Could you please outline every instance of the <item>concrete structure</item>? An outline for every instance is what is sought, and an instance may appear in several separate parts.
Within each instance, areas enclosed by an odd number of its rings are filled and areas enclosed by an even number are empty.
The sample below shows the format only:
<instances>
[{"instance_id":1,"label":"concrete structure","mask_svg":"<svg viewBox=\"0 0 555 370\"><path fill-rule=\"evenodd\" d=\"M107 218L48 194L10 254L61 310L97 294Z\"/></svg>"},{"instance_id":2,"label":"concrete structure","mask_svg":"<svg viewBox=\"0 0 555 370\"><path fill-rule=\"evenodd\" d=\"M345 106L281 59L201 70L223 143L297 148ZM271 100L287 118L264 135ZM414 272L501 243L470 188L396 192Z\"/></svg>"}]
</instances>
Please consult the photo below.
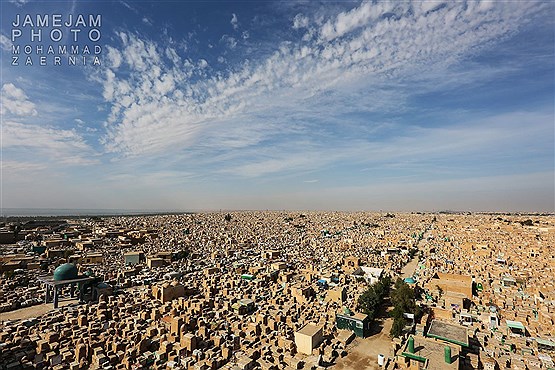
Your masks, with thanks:
<instances>
[{"instance_id":1,"label":"concrete structure","mask_svg":"<svg viewBox=\"0 0 555 370\"><path fill-rule=\"evenodd\" d=\"M432 290L439 288L446 293L458 293L464 295L465 298L470 299L472 298L472 277L465 275L448 273L436 272L432 279L425 285Z\"/></svg>"},{"instance_id":2,"label":"concrete structure","mask_svg":"<svg viewBox=\"0 0 555 370\"><path fill-rule=\"evenodd\" d=\"M437 320L432 320L426 336L438 339L465 347L469 347L469 342L467 330L465 326L458 325L443 321Z\"/></svg>"},{"instance_id":3,"label":"concrete structure","mask_svg":"<svg viewBox=\"0 0 555 370\"><path fill-rule=\"evenodd\" d=\"M0 368L85 369L89 368L218 369L251 368L262 369L317 368L343 356L348 364L352 349L362 342L352 331L338 330L334 320L344 307L356 307L358 297L368 288L367 281L352 275L353 268L379 268L393 277L414 277L414 286L422 293L417 302L425 312L421 322L416 322L412 354L425 359L423 363L402 355L407 349L402 339L394 339L384 361L385 369L424 366L448 369L458 363L461 370L491 366L536 369L553 367L553 345L555 336L554 283L544 277L554 275L555 216L510 215L388 214L359 212L233 212L229 222L219 213L118 217L70 220L54 227L39 225L22 230L26 240L16 244L0 246L0 268L7 270L0 278L0 311L18 315L21 308L45 301L44 283L38 280L39 269L51 277L56 266L67 260L66 253L74 254L78 243L87 248L78 255L101 253L105 263L87 265L86 271L105 280L106 286L93 281L85 296L97 294L99 301L53 310L35 319L0 321ZM322 329L322 343L304 353L297 351L295 333L301 332L308 322ZM126 254L132 251L164 260L164 265L147 267L141 263L126 267ZM432 280L443 279L436 273L467 277L462 292L456 283L444 285L439 291ZM524 335L506 335L509 322L520 322L525 328ZM49 257L38 248L44 240L52 240ZM414 250L416 259L409 272L405 266ZM118 295L109 296L108 284L118 288ZM59 290L60 295L71 296L69 285ZM187 288L184 295L173 284L173 280ZM468 291L474 280L477 288L472 297ZM241 279L242 274L252 275L252 280ZM280 254L265 255L270 250Z\"/></svg>"},{"instance_id":4,"label":"concrete structure","mask_svg":"<svg viewBox=\"0 0 555 370\"><path fill-rule=\"evenodd\" d=\"M399 363L402 369L417 369L440 370L449 369L458 370L460 367L459 349L455 346L449 346L437 341L422 337L411 337L407 342L406 346L401 350L401 356L405 359Z\"/></svg>"},{"instance_id":5,"label":"concrete structure","mask_svg":"<svg viewBox=\"0 0 555 370\"><path fill-rule=\"evenodd\" d=\"M183 285L176 281L170 282L166 282L162 284L158 285L152 285L152 296L156 299L163 303L171 301L180 297L184 297L187 293L187 289Z\"/></svg>"},{"instance_id":6,"label":"concrete structure","mask_svg":"<svg viewBox=\"0 0 555 370\"><path fill-rule=\"evenodd\" d=\"M146 258L147 266L150 268L158 268L163 266L166 265L166 260L162 258L158 257L148 257Z\"/></svg>"},{"instance_id":7,"label":"concrete structure","mask_svg":"<svg viewBox=\"0 0 555 370\"><path fill-rule=\"evenodd\" d=\"M144 254L143 252L135 251L131 251L133 252L128 252L124 254L124 261L125 265L133 265L138 264L145 261Z\"/></svg>"},{"instance_id":8,"label":"concrete structure","mask_svg":"<svg viewBox=\"0 0 555 370\"><path fill-rule=\"evenodd\" d=\"M240 299L239 301L235 302L232 306L233 310L239 315L243 315L251 313L255 310L255 303L253 300L249 299Z\"/></svg>"},{"instance_id":9,"label":"concrete structure","mask_svg":"<svg viewBox=\"0 0 555 370\"><path fill-rule=\"evenodd\" d=\"M359 337L363 338L369 335L370 331L370 325L371 323L367 315L360 313L356 313L352 315L340 314L336 314L336 327L339 329L343 329L352 331Z\"/></svg>"},{"instance_id":10,"label":"concrete structure","mask_svg":"<svg viewBox=\"0 0 555 370\"><path fill-rule=\"evenodd\" d=\"M323 328L311 323L307 323L302 329L295 333L295 344L298 352L304 354L311 355L313 349L317 347L322 341L323 337Z\"/></svg>"},{"instance_id":11,"label":"concrete structure","mask_svg":"<svg viewBox=\"0 0 555 370\"><path fill-rule=\"evenodd\" d=\"M59 265L54 272L53 276L49 277L43 277L38 279L45 285L45 303L53 302L53 307L58 309L60 291L65 287L69 287L71 297L74 297L75 289L77 287L80 295L79 298L82 302L84 295L85 285L93 280L91 277L84 275L79 276L76 266L70 263Z\"/></svg>"},{"instance_id":12,"label":"concrete structure","mask_svg":"<svg viewBox=\"0 0 555 370\"><path fill-rule=\"evenodd\" d=\"M79 262L82 264L100 264L104 262L103 254L99 253L91 253L86 255L82 256Z\"/></svg>"},{"instance_id":13,"label":"concrete structure","mask_svg":"<svg viewBox=\"0 0 555 370\"><path fill-rule=\"evenodd\" d=\"M369 284L373 284L377 282L382 276L384 271L384 269L380 268L376 268L365 266L359 266L353 273L353 275L363 277Z\"/></svg>"}]
</instances>

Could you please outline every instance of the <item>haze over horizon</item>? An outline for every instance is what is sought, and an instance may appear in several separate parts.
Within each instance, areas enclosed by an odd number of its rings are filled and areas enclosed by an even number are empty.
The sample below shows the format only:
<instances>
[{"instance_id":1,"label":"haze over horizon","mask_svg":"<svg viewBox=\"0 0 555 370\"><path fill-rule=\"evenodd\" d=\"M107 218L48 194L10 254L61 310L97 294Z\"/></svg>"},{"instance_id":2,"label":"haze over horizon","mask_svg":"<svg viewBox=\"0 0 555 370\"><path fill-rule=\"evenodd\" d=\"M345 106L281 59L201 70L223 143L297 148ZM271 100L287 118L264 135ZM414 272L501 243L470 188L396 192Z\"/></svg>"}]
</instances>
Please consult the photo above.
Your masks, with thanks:
<instances>
[{"instance_id":1,"label":"haze over horizon","mask_svg":"<svg viewBox=\"0 0 555 370\"><path fill-rule=\"evenodd\" d=\"M230 209L431 211L435 210L555 212L555 5L550 1L504 2L317 2L297 1L231 2L61 1L3 0L0 26L2 117L2 208L206 210ZM102 14L102 66L68 66L12 65L11 29L16 14Z\"/></svg>"}]
</instances>

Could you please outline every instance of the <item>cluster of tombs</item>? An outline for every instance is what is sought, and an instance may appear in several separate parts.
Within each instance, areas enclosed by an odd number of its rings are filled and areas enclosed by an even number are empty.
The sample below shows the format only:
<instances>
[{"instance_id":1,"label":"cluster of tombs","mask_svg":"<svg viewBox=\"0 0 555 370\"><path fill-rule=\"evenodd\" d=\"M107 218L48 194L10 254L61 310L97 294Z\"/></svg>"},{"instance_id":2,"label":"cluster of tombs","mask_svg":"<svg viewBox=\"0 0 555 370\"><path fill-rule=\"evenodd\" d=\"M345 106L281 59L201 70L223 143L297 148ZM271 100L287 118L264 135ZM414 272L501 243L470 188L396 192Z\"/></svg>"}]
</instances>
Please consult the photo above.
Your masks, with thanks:
<instances>
[{"instance_id":1,"label":"cluster of tombs","mask_svg":"<svg viewBox=\"0 0 555 370\"><path fill-rule=\"evenodd\" d=\"M421 303L429 312L415 328L415 335L411 340L425 352L439 343L450 349L455 368L516 369L546 369L555 368L552 357L555 353L555 282L552 277L555 273L555 218L550 216L464 215L438 215L433 226L424 236L425 242L421 244L422 256L411 282L416 286L421 296ZM438 349L428 356L407 350L409 336L404 337L402 363L406 366L433 362L447 368L443 348ZM430 331L435 332L440 326L433 327L432 323L440 321L451 326L440 334L428 335Z\"/></svg>"},{"instance_id":2,"label":"cluster of tombs","mask_svg":"<svg viewBox=\"0 0 555 370\"><path fill-rule=\"evenodd\" d=\"M419 259L413 277L404 280L415 288L425 316L410 320L401 338L393 338L390 351L377 359L383 368L424 368L428 369L499 368L545 369L554 366L550 357L555 349L553 284L554 254L555 218L543 217L475 215L294 212L236 212L177 215L113 217L70 222L54 231L41 234L37 230L27 233L27 242L13 245L12 253L3 255L4 265L24 257L16 249L46 247L24 258L47 267L27 269L20 259L19 273L2 280L5 284L24 275L29 288L33 288L41 301L57 306L58 301L72 298L83 303L61 307L35 319L0 323L0 368L109 369L161 368L166 369L305 369L331 367L338 358L349 355L353 338L371 335L369 318L356 310L357 299L364 290L385 274L396 276L412 257Z\"/></svg>"}]
</instances>

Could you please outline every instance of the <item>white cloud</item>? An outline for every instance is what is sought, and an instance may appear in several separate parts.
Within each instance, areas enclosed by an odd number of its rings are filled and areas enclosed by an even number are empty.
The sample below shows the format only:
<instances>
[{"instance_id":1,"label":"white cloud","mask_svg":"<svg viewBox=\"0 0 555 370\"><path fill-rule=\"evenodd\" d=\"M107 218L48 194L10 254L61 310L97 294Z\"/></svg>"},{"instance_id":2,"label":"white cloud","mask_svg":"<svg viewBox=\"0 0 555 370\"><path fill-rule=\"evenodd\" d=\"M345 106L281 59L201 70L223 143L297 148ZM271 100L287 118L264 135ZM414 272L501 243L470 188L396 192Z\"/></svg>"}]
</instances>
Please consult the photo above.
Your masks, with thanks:
<instances>
[{"instance_id":1,"label":"white cloud","mask_svg":"<svg viewBox=\"0 0 555 370\"><path fill-rule=\"evenodd\" d=\"M296 29L307 28L309 25L309 18L301 14L298 14L294 17L293 22L293 28Z\"/></svg>"},{"instance_id":2,"label":"white cloud","mask_svg":"<svg viewBox=\"0 0 555 370\"><path fill-rule=\"evenodd\" d=\"M48 165L43 164L28 162L16 161L4 160L2 163L2 169L5 175L12 176L16 174L27 174L28 177L30 172L36 173L38 171L46 170Z\"/></svg>"},{"instance_id":3,"label":"white cloud","mask_svg":"<svg viewBox=\"0 0 555 370\"><path fill-rule=\"evenodd\" d=\"M106 48L107 52L108 50L107 56L108 64L110 68L114 68L115 69L119 68L122 62L122 56L120 52L116 49L112 47L108 46Z\"/></svg>"},{"instance_id":4,"label":"white cloud","mask_svg":"<svg viewBox=\"0 0 555 370\"><path fill-rule=\"evenodd\" d=\"M340 13L335 19L328 20L323 26L321 30L321 34L324 39L328 41L335 39L344 35L349 32L364 26L370 26L372 22L377 20L381 16L387 15L396 10L402 14L408 7L404 11L402 8L404 4L399 4L396 6L391 2L385 2L373 4L369 2L363 2L360 6L349 11Z\"/></svg>"},{"instance_id":5,"label":"white cloud","mask_svg":"<svg viewBox=\"0 0 555 370\"><path fill-rule=\"evenodd\" d=\"M239 28L239 24L237 16L235 13L232 13L232 17L230 22L233 28L233 29L237 30Z\"/></svg>"},{"instance_id":6,"label":"white cloud","mask_svg":"<svg viewBox=\"0 0 555 370\"><path fill-rule=\"evenodd\" d=\"M200 69L204 69L208 67L208 62L204 59L200 59L198 65Z\"/></svg>"},{"instance_id":7,"label":"white cloud","mask_svg":"<svg viewBox=\"0 0 555 370\"><path fill-rule=\"evenodd\" d=\"M332 145L298 141L277 145L240 151L230 151L226 158L216 157L212 161L229 163L220 172L246 177L258 177L274 173L303 173L318 170L341 163L348 163L380 168L394 166L399 169L409 170L417 166L440 161L446 158L478 158L482 167L489 163L496 163L496 154L506 159L514 157L515 162L520 158L519 148L551 146L549 139L553 137L552 116L548 113L533 113L516 111L479 120L465 120L449 127L433 128L405 125L391 125L386 129L396 134L377 140L367 140L363 138L366 134L363 130L359 130L361 138L353 138L346 142L336 142ZM522 127L527 127L523 132Z\"/></svg>"},{"instance_id":8,"label":"white cloud","mask_svg":"<svg viewBox=\"0 0 555 370\"><path fill-rule=\"evenodd\" d=\"M35 104L30 101L24 91L18 88L12 83L7 83L2 86L1 92L2 94L2 103L1 107L0 114L5 115L8 113L18 116L36 116L37 112L35 108Z\"/></svg>"},{"instance_id":9,"label":"white cloud","mask_svg":"<svg viewBox=\"0 0 555 370\"><path fill-rule=\"evenodd\" d=\"M10 3L14 4L19 7L20 7L28 3L29 2L31 1L29 0L10 0Z\"/></svg>"},{"instance_id":10,"label":"white cloud","mask_svg":"<svg viewBox=\"0 0 555 370\"><path fill-rule=\"evenodd\" d=\"M2 34L0 34L0 47L4 50L9 51L7 50L11 50L12 44L9 38L6 36Z\"/></svg>"},{"instance_id":11,"label":"white cloud","mask_svg":"<svg viewBox=\"0 0 555 370\"><path fill-rule=\"evenodd\" d=\"M321 26L308 24L303 16L295 17L294 26L307 27L306 34L316 33L320 38L307 37L303 42L281 42L270 56L260 61L245 61L241 66L209 77L207 60L193 61L168 52L166 48L130 33L120 33L122 63L130 73L119 73L115 62L97 78L104 85L104 97L113 106L107 123L108 133L102 140L108 150L127 156L164 154L169 150L174 153L195 152L200 155L209 151L248 149L276 136L298 131L317 140L314 134L320 130L306 122L320 119L340 125L342 121L329 102L344 102L347 110L369 112L386 107L401 110L404 102L403 89L399 89L392 95L392 84L400 85L418 81L420 87L427 81L430 86L442 81L445 72L481 48L517 31L521 24L542 8L531 2L496 3L489 10L477 5L450 2L441 7L424 8L420 5L402 2L373 4L365 2L359 6L323 21ZM246 160L237 165L237 172L248 176L283 171L287 162L294 168L310 168L323 156L316 148L316 155L285 162L283 156L292 150L286 146L285 152L265 158ZM388 149L360 146L376 153ZM347 151L336 158L347 158L353 152Z\"/></svg>"},{"instance_id":12,"label":"white cloud","mask_svg":"<svg viewBox=\"0 0 555 370\"><path fill-rule=\"evenodd\" d=\"M29 161L39 165L44 162L54 160L61 164L72 165L82 165L98 163L94 152L90 147L76 131L72 130L57 129L53 127L19 123L11 121L3 121L3 147L5 151L12 149L32 149L29 152Z\"/></svg>"},{"instance_id":13,"label":"white cloud","mask_svg":"<svg viewBox=\"0 0 555 370\"><path fill-rule=\"evenodd\" d=\"M221 39L220 38L220 42L224 43L230 49L234 49L237 45L237 41L235 38L228 35L223 35Z\"/></svg>"},{"instance_id":14,"label":"white cloud","mask_svg":"<svg viewBox=\"0 0 555 370\"><path fill-rule=\"evenodd\" d=\"M120 0L119 3L128 9L132 11L137 14L138 14L138 11L128 3L122 0Z\"/></svg>"}]
</instances>

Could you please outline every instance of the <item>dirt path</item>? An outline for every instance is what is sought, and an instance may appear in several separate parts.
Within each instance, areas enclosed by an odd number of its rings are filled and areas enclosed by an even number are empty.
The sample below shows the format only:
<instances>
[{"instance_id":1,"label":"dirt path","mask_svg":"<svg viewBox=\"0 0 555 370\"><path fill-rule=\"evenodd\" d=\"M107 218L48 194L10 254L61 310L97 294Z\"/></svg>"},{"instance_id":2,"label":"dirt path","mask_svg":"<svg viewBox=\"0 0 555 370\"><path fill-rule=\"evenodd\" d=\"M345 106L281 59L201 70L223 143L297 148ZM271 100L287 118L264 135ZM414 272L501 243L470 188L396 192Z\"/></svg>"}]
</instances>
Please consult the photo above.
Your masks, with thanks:
<instances>
[{"instance_id":1,"label":"dirt path","mask_svg":"<svg viewBox=\"0 0 555 370\"><path fill-rule=\"evenodd\" d=\"M0 322L10 320L16 320L32 318L40 316L45 314L53 309L53 305L51 302L47 304L42 304L24 308L8 312L0 313ZM67 306L71 304L78 303L78 299L77 298L73 299L64 299L59 301L59 307Z\"/></svg>"},{"instance_id":2,"label":"dirt path","mask_svg":"<svg viewBox=\"0 0 555 370\"><path fill-rule=\"evenodd\" d=\"M343 358L338 358L335 365L330 368L336 370L350 370L373 369L380 369L377 363L377 358L379 354L383 354L386 358L392 356L392 341L389 335L393 321L394 320L388 317L377 321L377 326L381 328L378 333L365 339L357 338L348 346L347 350L348 354ZM418 266L419 260L416 256L408 262L403 268L401 274L401 278L412 277ZM391 307L388 308L388 312L391 308Z\"/></svg>"},{"instance_id":3,"label":"dirt path","mask_svg":"<svg viewBox=\"0 0 555 370\"><path fill-rule=\"evenodd\" d=\"M379 354L384 354L386 358L391 356L392 341L388 334L390 331L393 321L390 317L377 322L382 327L379 333L367 338L356 338L347 348L348 355L343 358L338 358L335 365L330 369L339 370L381 369L377 363L377 358Z\"/></svg>"},{"instance_id":4,"label":"dirt path","mask_svg":"<svg viewBox=\"0 0 555 370\"><path fill-rule=\"evenodd\" d=\"M404 279L408 277L412 277L417 267L418 267L419 259L415 257L410 260L409 263L404 266L401 272L401 278Z\"/></svg>"}]
</instances>

